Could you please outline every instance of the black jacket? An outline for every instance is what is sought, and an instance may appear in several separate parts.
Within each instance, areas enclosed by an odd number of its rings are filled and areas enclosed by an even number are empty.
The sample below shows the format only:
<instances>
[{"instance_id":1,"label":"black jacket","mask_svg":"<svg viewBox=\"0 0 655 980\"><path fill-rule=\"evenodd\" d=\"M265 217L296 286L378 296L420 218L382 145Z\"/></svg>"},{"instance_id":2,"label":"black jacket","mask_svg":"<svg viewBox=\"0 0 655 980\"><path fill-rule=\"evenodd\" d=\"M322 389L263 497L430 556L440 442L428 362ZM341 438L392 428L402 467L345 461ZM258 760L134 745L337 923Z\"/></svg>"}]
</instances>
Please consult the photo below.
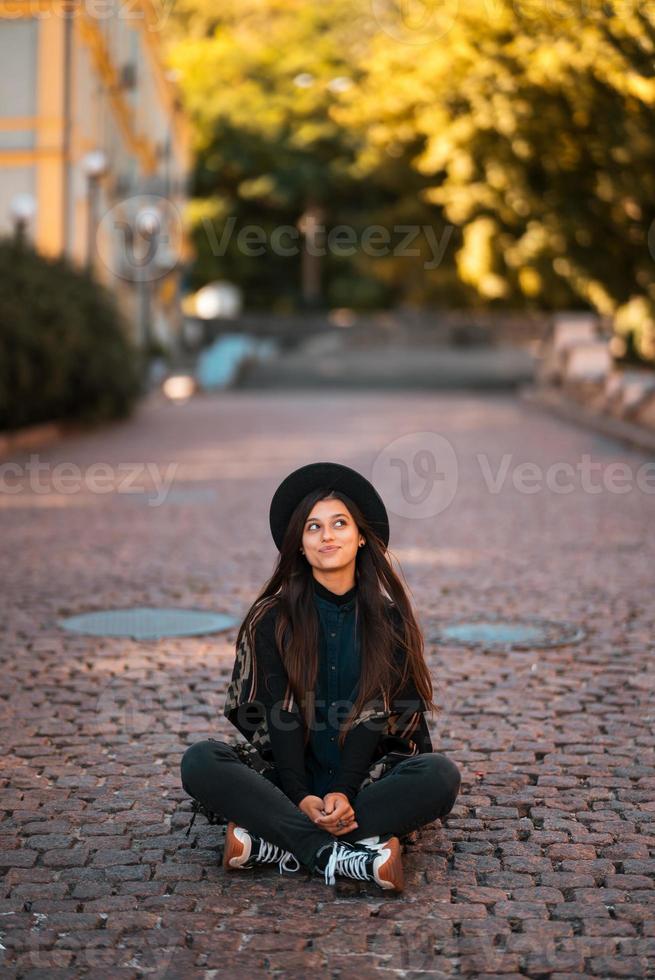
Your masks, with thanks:
<instances>
[{"instance_id":1,"label":"black jacket","mask_svg":"<svg viewBox=\"0 0 655 980\"><path fill-rule=\"evenodd\" d=\"M359 645L356 624L356 586L340 597L314 580L314 597L320 624L319 674L315 691L317 725L311 730L307 751L304 745L301 719L275 642L276 604L272 605L256 623L254 651L243 642L236 658L224 712L237 729L257 748L262 758L277 768L285 794L296 804L309 793L323 797L327 791L342 792L352 801L360 789L403 758L433 749L425 718L426 706L411 680L390 706L380 700L359 715L349 732L340 752L337 742L338 728L338 710L330 707L339 702L353 704L359 672ZM394 615L394 607L390 603L389 614Z\"/></svg>"}]
</instances>

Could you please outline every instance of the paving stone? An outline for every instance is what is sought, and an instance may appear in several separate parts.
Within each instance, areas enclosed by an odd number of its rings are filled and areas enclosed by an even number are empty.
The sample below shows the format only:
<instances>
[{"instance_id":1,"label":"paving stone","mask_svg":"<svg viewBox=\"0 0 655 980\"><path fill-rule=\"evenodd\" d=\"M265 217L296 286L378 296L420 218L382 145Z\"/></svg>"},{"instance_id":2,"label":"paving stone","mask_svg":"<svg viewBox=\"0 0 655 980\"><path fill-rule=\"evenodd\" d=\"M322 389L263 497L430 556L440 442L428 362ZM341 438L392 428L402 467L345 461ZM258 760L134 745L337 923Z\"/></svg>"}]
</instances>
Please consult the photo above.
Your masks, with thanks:
<instances>
[{"instance_id":1,"label":"paving stone","mask_svg":"<svg viewBox=\"0 0 655 980\"><path fill-rule=\"evenodd\" d=\"M179 464L176 480L216 490L214 502L172 500L151 508L125 494L95 495L85 489L64 500L55 489L0 496L0 560L4 703L0 732L8 759L0 789L0 931L8 974L18 977L259 976L369 979L375 976L511 978L645 977L655 975L655 741L652 731L652 572L655 549L655 495L587 492L578 482L571 493L518 493L510 477L495 494L485 482L480 453L494 473L505 456L547 467L557 461L575 466L588 453L602 467L623 461L634 473L646 459L640 453L524 407L513 395L366 392L274 395L228 391L174 407L150 398L132 419L38 453L45 463L141 460ZM308 876L282 878L266 869L241 879L223 874L217 830L199 818L186 839L190 802L179 783L180 756L192 741L232 733L221 713L237 632L148 642L65 634L56 624L59 617L92 609L155 605L216 609L241 618L263 584L262 557L273 553L265 517L271 493L289 470L317 457L344 459L370 476L373 460L399 436L436 431L452 443L458 459L457 492L445 515L392 514L394 547L413 594L441 712L429 720L435 743L458 763L464 780L457 806L442 826L438 821L405 853L408 890L394 899L374 888L341 881L335 890ZM431 640L440 621L480 615L550 619L581 624L588 636L580 644L537 650L443 647Z\"/></svg>"}]
</instances>

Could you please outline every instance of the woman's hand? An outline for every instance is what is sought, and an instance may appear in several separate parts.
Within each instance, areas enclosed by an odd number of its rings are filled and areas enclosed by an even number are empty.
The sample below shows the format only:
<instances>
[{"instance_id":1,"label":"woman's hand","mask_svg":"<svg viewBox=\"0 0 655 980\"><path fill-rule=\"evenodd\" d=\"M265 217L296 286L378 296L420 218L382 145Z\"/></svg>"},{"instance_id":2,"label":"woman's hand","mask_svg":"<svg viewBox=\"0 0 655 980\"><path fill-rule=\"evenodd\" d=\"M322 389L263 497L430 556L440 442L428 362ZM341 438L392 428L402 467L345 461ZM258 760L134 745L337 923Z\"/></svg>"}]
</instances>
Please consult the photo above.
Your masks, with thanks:
<instances>
[{"instance_id":1,"label":"woman's hand","mask_svg":"<svg viewBox=\"0 0 655 980\"><path fill-rule=\"evenodd\" d=\"M308 795L302 799L298 805L298 808L308 816L313 822L318 823L318 819L323 816L324 801L320 797L312 795Z\"/></svg>"},{"instance_id":2,"label":"woman's hand","mask_svg":"<svg viewBox=\"0 0 655 980\"><path fill-rule=\"evenodd\" d=\"M327 793L322 802L325 814L320 816L316 821L318 825L333 835L338 836L348 833L358 827L353 809L346 795L341 792Z\"/></svg>"}]
</instances>

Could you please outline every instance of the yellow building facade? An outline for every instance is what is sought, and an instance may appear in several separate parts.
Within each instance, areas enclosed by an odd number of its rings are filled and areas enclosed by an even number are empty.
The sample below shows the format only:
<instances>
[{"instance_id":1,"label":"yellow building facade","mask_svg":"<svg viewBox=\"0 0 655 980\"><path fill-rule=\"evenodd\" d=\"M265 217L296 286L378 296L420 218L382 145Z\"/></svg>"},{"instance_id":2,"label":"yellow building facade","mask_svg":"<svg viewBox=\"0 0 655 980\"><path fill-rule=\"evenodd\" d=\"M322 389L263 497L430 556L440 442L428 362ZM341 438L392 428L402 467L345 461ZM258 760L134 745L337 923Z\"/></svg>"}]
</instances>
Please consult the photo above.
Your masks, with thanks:
<instances>
[{"instance_id":1,"label":"yellow building facade","mask_svg":"<svg viewBox=\"0 0 655 980\"><path fill-rule=\"evenodd\" d=\"M182 217L189 166L189 130L179 105L174 82L162 63L161 40L166 6L159 11L147 0L0 0L0 235L15 233L21 210L33 203L35 213L24 220L24 232L45 255L66 255L77 264L88 268L114 292L133 326L136 341L155 339L169 347L180 331L180 279L187 256Z\"/></svg>"}]
</instances>

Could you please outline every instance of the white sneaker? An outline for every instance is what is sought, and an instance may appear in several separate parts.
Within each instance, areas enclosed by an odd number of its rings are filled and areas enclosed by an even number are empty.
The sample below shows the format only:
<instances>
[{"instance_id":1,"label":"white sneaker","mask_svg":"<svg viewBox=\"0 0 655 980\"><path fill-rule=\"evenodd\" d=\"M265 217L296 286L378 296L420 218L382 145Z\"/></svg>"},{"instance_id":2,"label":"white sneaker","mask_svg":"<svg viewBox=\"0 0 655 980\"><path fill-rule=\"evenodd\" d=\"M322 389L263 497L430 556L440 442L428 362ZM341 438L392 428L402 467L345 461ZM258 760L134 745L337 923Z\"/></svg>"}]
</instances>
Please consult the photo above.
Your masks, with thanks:
<instances>
[{"instance_id":1,"label":"white sneaker","mask_svg":"<svg viewBox=\"0 0 655 980\"><path fill-rule=\"evenodd\" d=\"M401 892L404 888L404 877L399 839L392 836L378 845L366 846L351 844L337 839L330 845L323 845L316 857L315 872L324 874L326 884L335 885L335 875L341 875L355 880L374 881L383 889Z\"/></svg>"},{"instance_id":2,"label":"white sneaker","mask_svg":"<svg viewBox=\"0 0 655 980\"><path fill-rule=\"evenodd\" d=\"M361 839L354 842L355 846L362 846L378 850L382 847L384 843L379 835L375 835L373 836Z\"/></svg>"},{"instance_id":3,"label":"white sneaker","mask_svg":"<svg viewBox=\"0 0 655 980\"><path fill-rule=\"evenodd\" d=\"M225 844L223 854L223 866L226 870L239 869L248 869L259 863L278 863L280 875L285 871L294 872L300 870L300 862L291 852L264 840L260 837L251 833L244 828L238 826L233 822L228 822L226 830Z\"/></svg>"}]
</instances>

